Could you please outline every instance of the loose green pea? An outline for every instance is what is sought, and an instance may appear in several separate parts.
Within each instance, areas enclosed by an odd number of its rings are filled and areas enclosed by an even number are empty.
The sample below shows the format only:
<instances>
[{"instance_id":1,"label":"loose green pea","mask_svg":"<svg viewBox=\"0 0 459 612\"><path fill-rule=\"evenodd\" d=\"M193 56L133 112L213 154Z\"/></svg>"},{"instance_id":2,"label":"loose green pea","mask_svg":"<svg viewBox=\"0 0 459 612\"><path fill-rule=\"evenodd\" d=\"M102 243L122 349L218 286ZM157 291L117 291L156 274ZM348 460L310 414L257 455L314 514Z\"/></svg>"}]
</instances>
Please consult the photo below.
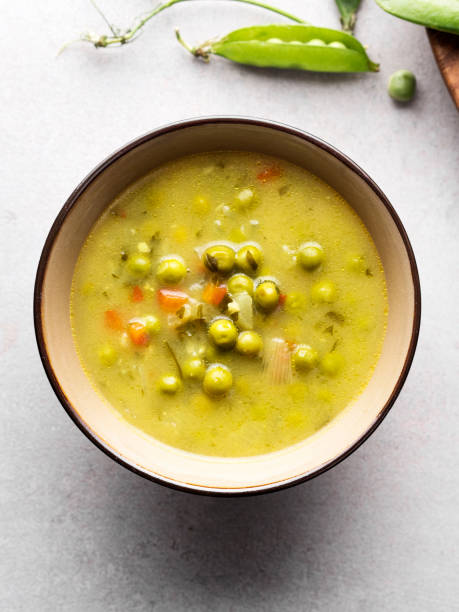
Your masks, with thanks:
<instances>
[{"instance_id":1,"label":"loose green pea","mask_svg":"<svg viewBox=\"0 0 459 612\"><path fill-rule=\"evenodd\" d=\"M236 265L247 274L251 274L254 275L257 271L263 260L263 254L260 246L255 244L248 244L241 247L236 254Z\"/></svg>"},{"instance_id":2,"label":"loose green pea","mask_svg":"<svg viewBox=\"0 0 459 612\"><path fill-rule=\"evenodd\" d=\"M311 289L311 296L314 302L321 302L330 303L336 300L336 289L334 283L325 279L324 281L320 281L313 285Z\"/></svg>"},{"instance_id":3,"label":"loose green pea","mask_svg":"<svg viewBox=\"0 0 459 612\"><path fill-rule=\"evenodd\" d=\"M335 376L342 368L344 365L344 357L339 353L335 351L325 354L321 361L321 368L324 373L331 376Z\"/></svg>"},{"instance_id":4,"label":"loose green pea","mask_svg":"<svg viewBox=\"0 0 459 612\"><path fill-rule=\"evenodd\" d=\"M314 368L318 363L318 353L315 349L310 346L306 344L298 344L294 350L292 356L294 365L296 369L301 370L308 370Z\"/></svg>"},{"instance_id":5,"label":"loose green pea","mask_svg":"<svg viewBox=\"0 0 459 612\"><path fill-rule=\"evenodd\" d=\"M150 272L151 266L151 262L149 257L144 254L139 253L137 254L133 254L129 256L126 262L127 268L132 275L140 277L145 276Z\"/></svg>"},{"instance_id":6,"label":"loose green pea","mask_svg":"<svg viewBox=\"0 0 459 612\"><path fill-rule=\"evenodd\" d=\"M236 326L230 318L216 318L210 325L208 332L210 337L216 346L222 349L228 350L234 347L237 341L238 333Z\"/></svg>"},{"instance_id":7,"label":"loose green pea","mask_svg":"<svg viewBox=\"0 0 459 612\"><path fill-rule=\"evenodd\" d=\"M98 352L98 356L100 361L102 365L107 366L111 366L116 362L117 358L117 352L112 346L107 344L101 347Z\"/></svg>"},{"instance_id":8,"label":"loose green pea","mask_svg":"<svg viewBox=\"0 0 459 612\"><path fill-rule=\"evenodd\" d=\"M179 377L170 373L169 375L165 375L160 378L158 382L158 388L161 392L169 394L174 394L178 392L182 387L182 383Z\"/></svg>"},{"instance_id":9,"label":"loose green pea","mask_svg":"<svg viewBox=\"0 0 459 612\"><path fill-rule=\"evenodd\" d=\"M173 375L163 375L158 382L158 388L161 392L169 394L175 394L181 389L182 385L181 380L177 376Z\"/></svg>"},{"instance_id":10,"label":"loose green pea","mask_svg":"<svg viewBox=\"0 0 459 612\"><path fill-rule=\"evenodd\" d=\"M225 394L232 388L232 375L230 369L221 364L213 364L208 367L205 373L203 381L203 389L206 394L213 396L220 396Z\"/></svg>"},{"instance_id":11,"label":"loose green pea","mask_svg":"<svg viewBox=\"0 0 459 612\"><path fill-rule=\"evenodd\" d=\"M199 381L203 379L206 369L205 364L203 360L198 358L192 358L185 361L182 365L182 372L184 377L188 379L193 380Z\"/></svg>"},{"instance_id":12,"label":"loose green pea","mask_svg":"<svg viewBox=\"0 0 459 612\"><path fill-rule=\"evenodd\" d=\"M328 46L333 48L346 49L346 47L342 42L338 41L333 41L329 43L328 42Z\"/></svg>"},{"instance_id":13,"label":"loose green pea","mask_svg":"<svg viewBox=\"0 0 459 612\"><path fill-rule=\"evenodd\" d=\"M233 269L235 258L234 250L229 245L215 245L206 249L203 255L203 264L212 272L218 272L222 274L229 274Z\"/></svg>"},{"instance_id":14,"label":"loose green pea","mask_svg":"<svg viewBox=\"0 0 459 612\"><path fill-rule=\"evenodd\" d=\"M159 319L156 316L152 315L148 315L142 318L145 325L145 328L148 334L155 334L159 332L161 328L161 324Z\"/></svg>"},{"instance_id":15,"label":"loose green pea","mask_svg":"<svg viewBox=\"0 0 459 612\"><path fill-rule=\"evenodd\" d=\"M297 257L297 261L304 269L308 270L312 270L318 267L322 263L324 256L323 248L320 244L313 242L306 242L298 248Z\"/></svg>"},{"instance_id":16,"label":"loose green pea","mask_svg":"<svg viewBox=\"0 0 459 612\"><path fill-rule=\"evenodd\" d=\"M234 295L244 292L248 293L249 295L253 295L253 279L246 275L247 274L239 273L232 276L228 279L227 286L228 291Z\"/></svg>"},{"instance_id":17,"label":"loose green pea","mask_svg":"<svg viewBox=\"0 0 459 612\"><path fill-rule=\"evenodd\" d=\"M251 331L242 331L239 335L237 339L236 350L240 353L247 356L254 356L258 355L261 351L263 347L263 341L261 337L257 332Z\"/></svg>"},{"instance_id":18,"label":"loose green pea","mask_svg":"<svg viewBox=\"0 0 459 612\"><path fill-rule=\"evenodd\" d=\"M416 89L416 78L414 74L407 70L399 70L392 74L389 79L388 86L388 92L391 97L397 101L404 102L408 102L414 97Z\"/></svg>"},{"instance_id":19,"label":"loose green pea","mask_svg":"<svg viewBox=\"0 0 459 612\"><path fill-rule=\"evenodd\" d=\"M186 266L182 258L166 256L160 261L156 271L156 276L161 284L177 284L186 276Z\"/></svg>"},{"instance_id":20,"label":"loose green pea","mask_svg":"<svg viewBox=\"0 0 459 612\"><path fill-rule=\"evenodd\" d=\"M317 39L311 39L305 43L306 45L317 46L326 46L326 44L323 40Z\"/></svg>"},{"instance_id":21,"label":"loose green pea","mask_svg":"<svg viewBox=\"0 0 459 612\"><path fill-rule=\"evenodd\" d=\"M271 280L266 280L259 283L256 287L254 293L254 299L256 304L262 309L267 311L271 311L278 305L280 294L279 288L275 282Z\"/></svg>"}]
</instances>

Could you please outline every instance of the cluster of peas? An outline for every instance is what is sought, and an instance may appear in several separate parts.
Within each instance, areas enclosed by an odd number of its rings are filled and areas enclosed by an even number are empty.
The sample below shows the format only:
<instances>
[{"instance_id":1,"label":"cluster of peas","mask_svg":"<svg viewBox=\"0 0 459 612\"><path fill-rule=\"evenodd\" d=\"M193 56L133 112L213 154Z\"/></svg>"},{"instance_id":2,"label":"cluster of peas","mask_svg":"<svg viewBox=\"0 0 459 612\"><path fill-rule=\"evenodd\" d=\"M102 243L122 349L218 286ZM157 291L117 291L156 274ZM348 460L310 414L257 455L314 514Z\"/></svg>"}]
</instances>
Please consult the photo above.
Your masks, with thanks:
<instances>
[{"instance_id":1,"label":"cluster of peas","mask_svg":"<svg viewBox=\"0 0 459 612\"><path fill-rule=\"evenodd\" d=\"M275 279L263 277L253 279L263 260L262 248L254 242L241 246L236 252L233 247L226 244L218 244L207 247L202 256L202 261L209 271L220 276L229 276L236 266L240 271L229 277L227 281L227 290L233 296L244 294L249 295L258 309L266 313L271 312L278 306L281 294L278 284ZM208 326L208 336L214 346L223 351L235 349L240 354L250 357L258 357L263 350L263 341L260 334L252 330L239 331L232 319L226 316L217 316ZM215 363L206 368L205 362L199 357L194 356L182 364L182 374L184 378L202 382L203 389L209 396L220 396L226 394L232 386L232 375L230 369L223 364ZM175 284L181 281L186 273L186 267L182 259L176 256L166 256L160 261L157 271L159 281L166 284ZM307 270L314 270L322 263L324 255L323 248L317 243L309 242L302 245L297 251L296 260L301 267ZM297 370L308 370L316 366L319 360L318 352L309 345L299 344L292 350L292 361ZM180 378L174 375L165 375L159 381L159 391L172 394L178 392L182 385ZM319 301L333 301L335 290L333 283L325 281L316 285L314 290ZM337 365L325 360L323 366L332 372Z\"/></svg>"},{"instance_id":2,"label":"cluster of peas","mask_svg":"<svg viewBox=\"0 0 459 612\"><path fill-rule=\"evenodd\" d=\"M255 275L263 260L262 248L253 242L242 246L237 251L229 244L217 244L207 247L202 256L202 260L208 271L223 277L230 275L236 267L242 271L231 276L227 282L227 290L232 296L245 293L251 296L258 307L266 312L272 311L279 303L280 291L277 282L272 279L253 280L249 274ZM209 324L208 335L213 344L222 351L235 349L241 354L254 357L260 354L263 347L262 337L256 332L251 330L239 332L231 317L218 316ZM223 364L215 363L206 368L203 360L194 356L183 364L182 373L185 378L193 380L202 380L203 391L212 396L221 396L228 392L232 386L232 374L229 368ZM185 262L176 256L169 256L162 259L157 270L157 276L161 283L176 284L182 280L186 272ZM181 388L181 381L177 376L167 375L160 380L159 387L162 392L175 393Z\"/></svg>"},{"instance_id":3,"label":"cluster of peas","mask_svg":"<svg viewBox=\"0 0 459 612\"><path fill-rule=\"evenodd\" d=\"M327 44L323 39L313 38L306 42L295 40L289 41L278 38L271 38L266 40L266 42L274 44L279 43L285 43L293 45L323 46L323 47L327 46L332 48L345 49L347 48L345 44L339 41L333 41Z\"/></svg>"},{"instance_id":4,"label":"cluster of peas","mask_svg":"<svg viewBox=\"0 0 459 612\"><path fill-rule=\"evenodd\" d=\"M214 287L217 291L228 292L240 309L238 322L239 330L230 316L218 315L208 325L208 336L212 345L224 351L233 349L242 355L254 358L260 355L263 349L263 340L260 334L251 329L252 306L267 314L275 310L283 298L288 306L290 298L295 303L295 293L282 296L277 280L270 277L256 277L263 260L262 248L256 243L250 242L236 247L230 243L218 243L209 245L202 254L202 261L207 270L219 278L227 278L226 285ZM232 387L232 374L225 365L214 363L207 367L201 356L194 355L180 365L182 378L202 382L203 388L208 395L217 396L225 394ZM161 258L156 269L156 277L161 285L168 287L179 284L188 273L184 259L177 255L168 255ZM152 264L147 243L139 243L137 253L121 254L130 275L139 278L144 277L150 273ZM315 242L307 242L300 246L295 255L297 264L304 269L311 271L319 267L325 257L322 246ZM292 363L296 370L309 370L319 364L319 353L309 345L297 344L291 353ZM336 287L331 281L322 280L311 286L311 296L314 302L330 303L336 300ZM153 314L129 321L129 332L136 332L131 327L138 327L147 338L159 333L161 325L159 319ZM178 392L183 384L180 377L171 374L162 377L158 384L160 391L172 394ZM341 368L340 356L332 351L321 359L320 366L325 373L333 375ZM184 292L167 289L169 298L183 300L172 304L172 308L165 308L167 312L176 312L189 298ZM113 347L107 345L99 351L99 358L104 365L111 365L116 361L117 355ZM249 312L250 324L243 324L242 308L238 305L243 303L244 299ZM358 256L352 266L360 268L363 263ZM233 312L227 304L228 314Z\"/></svg>"}]
</instances>

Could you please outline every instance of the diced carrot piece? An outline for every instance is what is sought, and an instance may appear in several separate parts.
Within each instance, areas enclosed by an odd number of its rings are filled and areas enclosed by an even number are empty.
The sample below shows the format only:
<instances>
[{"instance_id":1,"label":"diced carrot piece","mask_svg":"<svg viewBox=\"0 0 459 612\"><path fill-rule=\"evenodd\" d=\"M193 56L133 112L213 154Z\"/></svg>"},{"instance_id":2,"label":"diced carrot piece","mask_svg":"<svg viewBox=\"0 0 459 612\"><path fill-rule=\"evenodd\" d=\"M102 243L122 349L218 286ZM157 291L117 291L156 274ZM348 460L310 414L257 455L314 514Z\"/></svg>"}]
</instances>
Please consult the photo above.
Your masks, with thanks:
<instances>
[{"instance_id":1,"label":"diced carrot piece","mask_svg":"<svg viewBox=\"0 0 459 612\"><path fill-rule=\"evenodd\" d=\"M285 303L286 299L286 294L280 294L278 303L280 307L283 307Z\"/></svg>"},{"instance_id":2,"label":"diced carrot piece","mask_svg":"<svg viewBox=\"0 0 459 612\"><path fill-rule=\"evenodd\" d=\"M117 331L121 331L123 328L123 322L119 313L115 310L110 310L105 311L104 316L106 326L113 330Z\"/></svg>"},{"instance_id":3,"label":"diced carrot piece","mask_svg":"<svg viewBox=\"0 0 459 612\"><path fill-rule=\"evenodd\" d=\"M141 346L145 346L148 344L149 338L148 334L146 330L145 324L140 321L131 321L128 325L128 334L132 342L136 345Z\"/></svg>"},{"instance_id":4,"label":"diced carrot piece","mask_svg":"<svg viewBox=\"0 0 459 612\"><path fill-rule=\"evenodd\" d=\"M158 298L159 304L162 309L167 312L175 313L182 306L188 301L189 297L186 293L180 291L168 289L159 289L158 292Z\"/></svg>"},{"instance_id":5,"label":"diced carrot piece","mask_svg":"<svg viewBox=\"0 0 459 612\"><path fill-rule=\"evenodd\" d=\"M131 301L134 302L139 302L143 301L144 297L142 290L139 286L135 285L133 288L131 296Z\"/></svg>"},{"instance_id":6,"label":"diced carrot piece","mask_svg":"<svg viewBox=\"0 0 459 612\"><path fill-rule=\"evenodd\" d=\"M211 304L218 306L221 303L227 292L226 286L222 285L215 285L210 283L204 288L203 292L202 297L205 302Z\"/></svg>"},{"instance_id":7,"label":"diced carrot piece","mask_svg":"<svg viewBox=\"0 0 459 612\"><path fill-rule=\"evenodd\" d=\"M257 174L257 178L259 181L264 183L274 178L280 177L282 174L282 170L280 166L274 164L266 167Z\"/></svg>"}]
</instances>

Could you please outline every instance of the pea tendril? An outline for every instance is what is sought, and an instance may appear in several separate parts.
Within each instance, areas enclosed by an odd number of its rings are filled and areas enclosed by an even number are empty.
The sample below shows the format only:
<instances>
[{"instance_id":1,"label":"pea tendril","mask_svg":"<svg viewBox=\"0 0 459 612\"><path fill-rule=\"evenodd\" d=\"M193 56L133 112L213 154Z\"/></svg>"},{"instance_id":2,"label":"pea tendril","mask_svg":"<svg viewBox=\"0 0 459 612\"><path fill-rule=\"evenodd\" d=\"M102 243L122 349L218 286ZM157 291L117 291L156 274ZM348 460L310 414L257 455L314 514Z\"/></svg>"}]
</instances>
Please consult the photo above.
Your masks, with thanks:
<instances>
[{"instance_id":1,"label":"pea tendril","mask_svg":"<svg viewBox=\"0 0 459 612\"><path fill-rule=\"evenodd\" d=\"M154 9L135 20L132 26L124 31L112 24L97 5L95 0L90 0L91 3L110 29L111 35L104 34L100 35L88 32L82 34L79 38L68 43L62 47L61 51L71 44L78 42L87 42L98 48L105 48L113 45L118 46L122 46L131 42L136 39L141 32L141 29L154 17L163 11L179 3L188 2L192 0L169 0L158 5ZM255 6L275 13L297 23L305 23L302 19L278 8L257 0L229 0L232 2L237 2ZM186 46L183 40L177 35L178 39L182 45Z\"/></svg>"}]
</instances>

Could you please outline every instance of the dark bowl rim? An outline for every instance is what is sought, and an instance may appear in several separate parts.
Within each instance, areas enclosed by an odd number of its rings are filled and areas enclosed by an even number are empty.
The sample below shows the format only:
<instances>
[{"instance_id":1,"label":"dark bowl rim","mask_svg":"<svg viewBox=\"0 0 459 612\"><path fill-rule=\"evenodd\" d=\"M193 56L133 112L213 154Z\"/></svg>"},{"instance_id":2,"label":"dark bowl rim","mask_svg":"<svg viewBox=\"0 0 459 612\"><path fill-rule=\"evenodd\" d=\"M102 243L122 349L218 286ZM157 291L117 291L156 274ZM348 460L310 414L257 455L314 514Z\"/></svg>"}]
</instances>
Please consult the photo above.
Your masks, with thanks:
<instances>
[{"instance_id":1,"label":"dark bowl rim","mask_svg":"<svg viewBox=\"0 0 459 612\"><path fill-rule=\"evenodd\" d=\"M33 308L35 335L40 357L47 377L57 397L69 416L81 431L101 450L115 461L131 471L149 480L177 490L203 495L232 497L263 494L280 490L305 482L324 473L348 457L363 444L382 422L395 402L404 384L413 361L419 334L421 315L421 293L419 275L414 253L406 231L396 211L384 193L362 168L335 147L315 136L304 131L279 122L243 116L205 116L168 123L132 140L107 157L90 172L73 191L61 209L51 227L42 250L38 265L34 287ZM403 241L409 260L414 293L414 308L413 323L410 342L402 370L389 398L370 427L347 449L326 463L304 474L282 481L238 489L228 489L177 482L142 468L119 454L100 437L92 432L69 401L54 372L48 354L45 340L42 315L42 290L49 256L57 236L67 216L89 185L108 167L130 151L143 144L160 136L186 128L212 124L241 124L276 130L301 139L320 148L336 158L366 182L388 211L398 230Z\"/></svg>"}]
</instances>

